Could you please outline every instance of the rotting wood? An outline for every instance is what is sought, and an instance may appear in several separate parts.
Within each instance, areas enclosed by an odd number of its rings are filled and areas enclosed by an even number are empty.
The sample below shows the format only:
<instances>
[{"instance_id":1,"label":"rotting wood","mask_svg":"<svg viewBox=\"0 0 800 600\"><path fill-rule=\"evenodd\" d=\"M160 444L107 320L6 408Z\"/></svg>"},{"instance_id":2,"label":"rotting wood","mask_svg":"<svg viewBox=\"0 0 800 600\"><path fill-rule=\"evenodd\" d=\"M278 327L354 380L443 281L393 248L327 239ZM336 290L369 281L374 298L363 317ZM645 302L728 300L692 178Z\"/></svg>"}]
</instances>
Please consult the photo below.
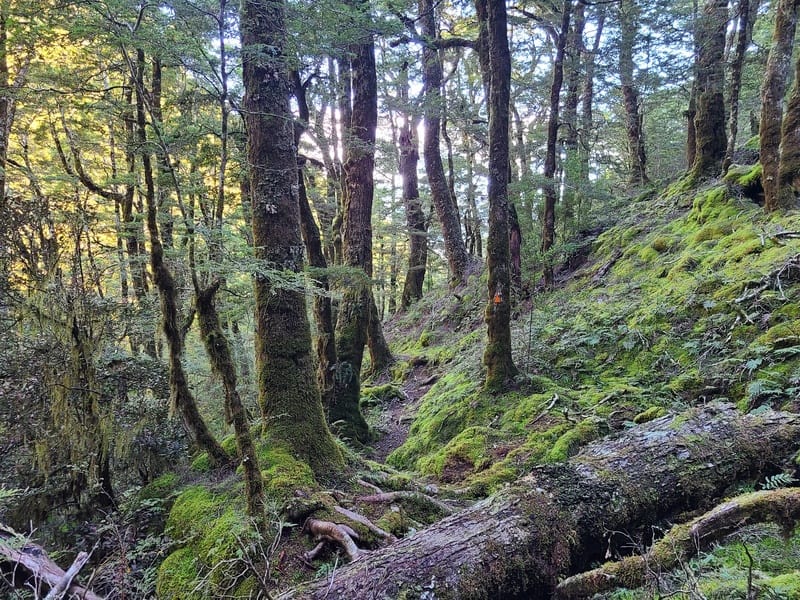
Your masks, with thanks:
<instances>
[{"instance_id":1,"label":"rotting wood","mask_svg":"<svg viewBox=\"0 0 800 600\"><path fill-rule=\"evenodd\" d=\"M309 518L304 525L303 530L311 534L318 540L337 544L342 547L350 560L355 561L361 556L362 552L355 544L354 539L358 539L358 534L347 525L334 523L317 519ZM313 556L306 555L307 560L311 560ZM318 553L319 546L312 551Z\"/></svg>"},{"instance_id":2,"label":"rotting wood","mask_svg":"<svg viewBox=\"0 0 800 600\"><path fill-rule=\"evenodd\" d=\"M399 490L401 491L386 492L357 498L357 501L368 503L391 503L400 500L406 500L417 501L428 504L433 506L444 514L449 515L455 512L454 508L435 498L423 493L409 490Z\"/></svg>"},{"instance_id":3,"label":"rotting wood","mask_svg":"<svg viewBox=\"0 0 800 600\"><path fill-rule=\"evenodd\" d=\"M584 571L592 562L601 560L609 546L608 531L620 532L621 540L686 510L706 509L733 483L772 472L795 452L800 444L800 415L772 411L743 415L732 404L712 403L677 415L669 415L588 445L567 463L539 466L508 488L385 548L363 554L356 563L339 568L332 579L317 581L285 593L281 598L347 598L353 600L392 598L425 586L438 596L465 599L483 597L524 598L532 600L553 598L559 578Z\"/></svg>"},{"instance_id":4,"label":"rotting wood","mask_svg":"<svg viewBox=\"0 0 800 600\"><path fill-rule=\"evenodd\" d=\"M71 568L66 572L62 569L50 558L42 547L27 540L10 528L0 524L0 552L1 562L9 562L13 565L22 567L35 580L44 582L51 590L46 598L75 598L83 600L104 600L100 596L88 589L71 582L88 559L88 554L83 552L78 555ZM87 555L84 561L80 562L81 555Z\"/></svg>"}]
</instances>

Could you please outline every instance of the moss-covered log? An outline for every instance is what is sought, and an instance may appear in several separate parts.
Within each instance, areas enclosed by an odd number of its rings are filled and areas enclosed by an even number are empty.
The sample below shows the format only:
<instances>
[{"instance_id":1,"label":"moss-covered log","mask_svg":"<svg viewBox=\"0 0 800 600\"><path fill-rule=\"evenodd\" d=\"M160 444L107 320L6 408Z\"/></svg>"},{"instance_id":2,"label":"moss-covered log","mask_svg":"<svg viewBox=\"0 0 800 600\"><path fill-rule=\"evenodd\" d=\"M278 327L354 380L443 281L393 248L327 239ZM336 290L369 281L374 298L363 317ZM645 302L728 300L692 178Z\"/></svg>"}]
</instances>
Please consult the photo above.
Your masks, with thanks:
<instances>
[{"instance_id":1,"label":"moss-covered log","mask_svg":"<svg viewBox=\"0 0 800 600\"><path fill-rule=\"evenodd\" d=\"M675 526L644 555L635 555L571 577L560 583L557 589L558 598L564 600L577 600L591 597L595 594L618 587L636 588L644 585L648 573L673 569L713 543L734 531L749 524L768 522L775 522L790 530L800 518L800 488L788 488L749 493L729 500L689 523Z\"/></svg>"},{"instance_id":2,"label":"moss-covered log","mask_svg":"<svg viewBox=\"0 0 800 600\"><path fill-rule=\"evenodd\" d=\"M742 415L730 404L715 403L677 415L666 416L612 438L593 443L565 464L538 467L509 488L380 551L368 554L336 572L335 576L290 593L285 598L392 598L431 590L439 598L552 598L558 577L580 572L592 561L602 559L610 543L607 531L620 532L620 540L644 527L662 521L683 510L709 506L732 483L773 469L792 454L800 443L800 415L768 411L760 414Z\"/></svg>"}]
</instances>

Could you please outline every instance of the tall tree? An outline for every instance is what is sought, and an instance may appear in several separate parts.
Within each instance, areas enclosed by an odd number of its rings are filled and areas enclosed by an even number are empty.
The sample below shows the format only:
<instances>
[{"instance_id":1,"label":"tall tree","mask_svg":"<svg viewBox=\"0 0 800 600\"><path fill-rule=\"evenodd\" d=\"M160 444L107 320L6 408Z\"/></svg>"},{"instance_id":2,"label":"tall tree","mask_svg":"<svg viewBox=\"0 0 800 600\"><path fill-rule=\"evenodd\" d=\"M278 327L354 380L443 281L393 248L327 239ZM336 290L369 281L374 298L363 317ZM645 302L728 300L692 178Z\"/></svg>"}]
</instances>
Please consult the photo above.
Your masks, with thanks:
<instances>
[{"instance_id":1,"label":"tall tree","mask_svg":"<svg viewBox=\"0 0 800 600\"><path fill-rule=\"evenodd\" d=\"M422 68L424 107L423 119L425 135L423 145L424 164L434 206L441 225L450 276L451 285L458 285L464 281L470 265L470 258L462 235L458 208L449 190L441 156L440 142L443 102L442 92L443 70L439 49L436 43L437 33L435 6L434 0L419 0L419 22L423 45L422 56Z\"/></svg>"},{"instance_id":2,"label":"tall tree","mask_svg":"<svg viewBox=\"0 0 800 600\"><path fill-rule=\"evenodd\" d=\"M640 24L640 11L636 0L621 0L619 5L620 33L619 58L619 67L621 82L621 88L626 120L628 172L629 182L634 185L645 185L649 181L646 172L646 157L641 106L638 89L635 83L634 72L634 55L636 40L636 33Z\"/></svg>"},{"instance_id":3,"label":"tall tree","mask_svg":"<svg viewBox=\"0 0 800 600\"><path fill-rule=\"evenodd\" d=\"M736 29L736 44L731 64L729 102L729 128L728 145L722 167L723 172L727 172L732 160L736 145L738 131L739 109L739 99L741 90L742 72L747 48L752 38L753 24L760 0L739 0L737 7L738 15Z\"/></svg>"},{"instance_id":4,"label":"tall tree","mask_svg":"<svg viewBox=\"0 0 800 600\"><path fill-rule=\"evenodd\" d=\"M374 36L366 22L370 18L367 5L363 0L351 0L350 5L354 8L359 24L359 37L350 46L347 55L342 62L346 64L345 74L350 80L345 86L352 91L341 103L347 107L343 113L345 154L343 163L344 179L344 204L342 214L342 263L363 273L363 278L344 289L339 305L336 328L336 352L338 361L333 402L329 409L328 417L331 423L339 422L341 433L348 438L361 442L369 441L370 433L359 407L361 371L373 300L371 289L372 265L372 229L371 218L374 190L375 141L377 125L377 78L375 60Z\"/></svg>"},{"instance_id":5,"label":"tall tree","mask_svg":"<svg viewBox=\"0 0 800 600\"><path fill-rule=\"evenodd\" d=\"M760 138L760 160L762 167L762 181L765 199L765 211L770 212L781 207L780 179L781 147L781 129L783 117L783 107L795 35L800 0L779 0L776 9L776 15L772 39L773 43L768 59L761 91L761 117L759 130Z\"/></svg>"},{"instance_id":6,"label":"tall tree","mask_svg":"<svg viewBox=\"0 0 800 600\"><path fill-rule=\"evenodd\" d=\"M544 282L547 287L552 286L554 276L551 258L549 254L555 242L555 210L557 199L557 193L555 180L557 143L559 124L560 95L563 82L563 70L566 42L569 31L572 8L572 0L565 0L562 8L560 28L556 36L556 52L553 67L552 84L551 82L546 153L544 167L544 208L542 230L541 251L544 258Z\"/></svg>"},{"instance_id":7,"label":"tall tree","mask_svg":"<svg viewBox=\"0 0 800 600\"><path fill-rule=\"evenodd\" d=\"M489 0L486 4L486 27L487 39L482 41L488 48L490 72L489 77L489 173L488 188L489 210L489 231L487 243L488 287L488 301L485 313L488 338L483 360L487 368L485 383L486 389L501 389L509 387L517 373L512 357L510 328L511 308L511 279L510 272L508 183L509 175L509 113L511 70L511 61L508 40L505 1L497 2Z\"/></svg>"},{"instance_id":8,"label":"tall tree","mask_svg":"<svg viewBox=\"0 0 800 600\"><path fill-rule=\"evenodd\" d=\"M778 178L778 198L777 205L782 208L793 208L797 206L798 198L800 198L800 79L800 58L798 58L795 69L794 82L783 121L780 148L780 162Z\"/></svg>"},{"instance_id":9,"label":"tall tree","mask_svg":"<svg viewBox=\"0 0 800 600\"><path fill-rule=\"evenodd\" d=\"M343 458L326 425L319 390L315 377L311 346L311 338L304 291L274 284L270 276L270 270L278 270L290 275L301 273L303 266L303 248L300 231L296 150L294 142L293 121L289 100L292 92L285 51L287 39L284 3L280 0L243 0L241 16L244 96L243 105L248 138L247 150L255 252L261 267L255 277L256 364L259 402L271 438L287 446L293 454L306 460L316 474L328 477L342 465Z\"/></svg>"},{"instance_id":10,"label":"tall tree","mask_svg":"<svg viewBox=\"0 0 800 600\"><path fill-rule=\"evenodd\" d=\"M727 144L725 121L724 82L724 55L728 17L728 0L706 0L698 25L698 39L702 41L697 57L696 71L697 87L696 114L694 119L695 133L695 155L691 170L692 176L698 178L718 174L726 152Z\"/></svg>"}]
</instances>

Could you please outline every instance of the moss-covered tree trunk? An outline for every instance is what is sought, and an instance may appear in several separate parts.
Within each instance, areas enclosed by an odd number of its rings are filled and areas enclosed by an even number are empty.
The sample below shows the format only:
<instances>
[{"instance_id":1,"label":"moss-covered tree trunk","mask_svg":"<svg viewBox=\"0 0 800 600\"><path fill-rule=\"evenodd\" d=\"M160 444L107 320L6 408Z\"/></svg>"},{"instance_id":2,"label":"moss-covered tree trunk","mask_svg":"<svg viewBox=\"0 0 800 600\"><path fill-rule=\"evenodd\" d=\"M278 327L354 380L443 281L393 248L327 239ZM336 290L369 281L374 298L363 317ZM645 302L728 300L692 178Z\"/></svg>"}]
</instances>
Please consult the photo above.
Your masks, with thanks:
<instances>
[{"instance_id":1,"label":"moss-covered tree trunk","mask_svg":"<svg viewBox=\"0 0 800 600\"><path fill-rule=\"evenodd\" d=\"M638 88L635 84L634 71L634 54L636 38L636 33L639 27L640 11L636 0L621 0L619 8L620 27L621 31L619 49L619 68L624 109L627 140L628 181L633 185L637 186L646 185L649 181L646 171L646 155L644 139L643 120Z\"/></svg>"},{"instance_id":2,"label":"moss-covered tree trunk","mask_svg":"<svg viewBox=\"0 0 800 600\"><path fill-rule=\"evenodd\" d=\"M225 411L234 427L238 456L243 467L248 514L259 523L264 517L263 480L251 435L248 416L238 391L235 361L227 338L222 330L215 304L215 297L221 282L218 280L207 288L198 292L196 296L196 312L201 336L213 371L222 380L225 397Z\"/></svg>"},{"instance_id":3,"label":"moss-covered tree trunk","mask_svg":"<svg viewBox=\"0 0 800 600\"><path fill-rule=\"evenodd\" d=\"M405 310L416 301L422 298L427 261L428 244L427 237L427 222L419 194L417 168L419 157L416 133L416 120L406 114L399 136L400 170L403 182L402 197L405 208L409 238L408 267L401 297L400 309ZM404 87L407 101L407 83Z\"/></svg>"},{"instance_id":4,"label":"moss-covered tree trunk","mask_svg":"<svg viewBox=\"0 0 800 600\"><path fill-rule=\"evenodd\" d=\"M433 42L437 38L436 16L433 0L419 0L419 15L420 33L427 42L423 45L422 60L423 96L424 100L423 119L425 135L423 145L424 163L433 202L442 229L451 285L458 285L464 282L470 266L470 258L462 235L459 211L449 190L441 157L440 141L441 118L443 101L442 94L443 70L439 50Z\"/></svg>"},{"instance_id":5,"label":"moss-covered tree trunk","mask_svg":"<svg viewBox=\"0 0 800 600\"><path fill-rule=\"evenodd\" d=\"M782 208L793 208L797 206L798 198L800 198L800 80L800 57L796 64L793 86L782 125L780 149L780 162L778 178L778 194L777 205Z\"/></svg>"},{"instance_id":6,"label":"moss-covered tree trunk","mask_svg":"<svg viewBox=\"0 0 800 600\"><path fill-rule=\"evenodd\" d=\"M707 0L699 17L697 37L700 42L697 58L696 71L697 88L696 113L694 118L695 136L695 153L691 171L693 177L700 178L719 174L727 147L724 94L724 55L728 17L728 0Z\"/></svg>"},{"instance_id":7,"label":"moss-covered tree trunk","mask_svg":"<svg viewBox=\"0 0 800 600\"><path fill-rule=\"evenodd\" d=\"M342 252L344 264L362 272L365 278L345 287L339 305L336 328L336 352L338 361L335 377L334 397L327 416L331 423L338 423L338 431L347 438L366 443L370 438L369 429L360 410L360 377L373 300L371 289L372 263L372 234L371 217L374 189L374 159L377 122L377 78L375 62L373 34L365 27L359 39L351 45L348 73L351 78L352 99L348 98L350 120L344 121L344 205L342 213ZM368 20L368 6L363 0L350 0L359 19Z\"/></svg>"},{"instance_id":8,"label":"moss-covered tree trunk","mask_svg":"<svg viewBox=\"0 0 800 600\"><path fill-rule=\"evenodd\" d=\"M370 371L374 374L384 372L394 361L394 357L383 333L382 321L373 295L372 295L367 335L367 345L370 356Z\"/></svg>"},{"instance_id":9,"label":"moss-covered tree trunk","mask_svg":"<svg viewBox=\"0 0 800 600\"><path fill-rule=\"evenodd\" d=\"M712 403L683 414L664 417L624 432L615 438L594 442L565 464L538 467L505 490L381 550L366 554L351 564L338 569L336 575L297 590L294 598L397 598L423 588L438 598L499 598L541 600L553 599L559 578L586 570L592 563L603 560L605 553L628 545L637 533L687 510L710 507L719 495L742 479L757 477L789 459L800 445L800 415L768 411L758 414L741 415L732 404Z\"/></svg>"},{"instance_id":10,"label":"moss-covered tree trunk","mask_svg":"<svg viewBox=\"0 0 800 600\"><path fill-rule=\"evenodd\" d=\"M753 0L751 5L750 0L739 0L737 8L738 17L737 22L737 33L736 44L730 70L729 113L729 126L728 145L722 167L723 174L727 171L731 163L736 144L738 132L739 106L743 66L747 48L752 38L753 22L757 14L758 0Z\"/></svg>"},{"instance_id":11,"label":"moss-covered tree trunk","mask_svg":"<svg viewBox=\"0 0 800 600\"><path fill-rule=\"evenodd\" d=\"M145 57L143 49L138 49L135 75L137 140L141 155L142 168L145 182L145 199L147 207L147 227L151 245L150 262L154 282L159 292L162 316L162 326L169 349L169 375L172 403L182 416L186 428L192 435L199 448L207 452L212 463L217 466L225 465L230 459L211 433L201 415L189 386L187 377L182 363L183 347L183 333L178 320L178 293L175 281L164 260L164 252L158 226L158 210L156 197L152 163L147 136L145 111L146 93L144 78Z\"/></svg>"},{"instance_id":12,"label":"moss-covered tree trunk","mask_svg":"<svg viewBox=\"0 0 800 600\"><path fill-rule=\"evenodd\" d=\"M579 135L578 112L582 79L583 62L582 58L584 49L583 34L586 20L585 15L585 6L579 2L575 8L573 22L567 41L566 78L567 82L562 123L565 155L564 165L563 218L563 231L567 234L574 227L576 220L576 205L581 188L580 177L580 164L578 156Z\"/></svg>"},{"instance_id":13,"label":"moss-covered tree trunk","mask_svg":"<svg viewBox=\"0 0 800 600\"><path fill-rule=\"evenodd\" d=\"M541 251L544 263L543 274L545 287L552 287L554 280L552 258L550 254L555 242L555 209L558 195L555 180L559 119L559 107L560 95L563 82L563 70L566 42L569 30L572 8L572 0L565 0L562 8L561 23L556 42L556 54L553 66L553 76L550 91L550 99L545 160L544 165L544 205L542 219L542 230Z\"/></svg>"},{"instance_id":14,"label":"moss-covered tree trunk","mask_svg":"<svg viewBox=\"0 0 800 600\"><path fill-rule=\"evenodd\" d=\"M766 211L770 212L779 208L779 189L780 147L784 97L786 89L797 21L798 0L779 0L776 9L776 15L773 33L772 46L769 55L761 91L761 99L762 105L759 131L760 137L760 158Z\"/></svg>"},{"instance_id":15,"label":"moss-covered tree trunk","mask_svg":"<svg viewBox=\"0 0 800 600\"><path fill-rule=\"evenodd\" d=\"M511 296L508 181L509 177L509 115L511 63L508 41L506 8L504 2L486 2L486 39L489 55L489 176L488 180L489 230L487 243L488 297L485 313L488 337L483 362L487 369L485 383L487 389L503 389L512 384L517 371L512 359L510 326L511 310Z\"/></svg>"},{"instance_id":16,"label":"moss-covered tree trunk","mask_svg":"<svg viewBox=\"0 0 800 600\"><path fill-rule=\"evenodd\" d=\"M304 291L275 285L270 278L270 270L278 270L290 275L299 274L303 267L303 245L301 240L298 195L297 162L289 100L292 92L284 52L287 37L283 2L272 0L243 0L241 16L244 96L243 106L248 136L247 153L255 251L260 267L255 276L256 332L255 348L259 402L271 438L286 445L294 455L306 461L317 475L329 476L343 465L343 458L326 425L312 357L311 338Z\"/></svg>"}]
</instances>

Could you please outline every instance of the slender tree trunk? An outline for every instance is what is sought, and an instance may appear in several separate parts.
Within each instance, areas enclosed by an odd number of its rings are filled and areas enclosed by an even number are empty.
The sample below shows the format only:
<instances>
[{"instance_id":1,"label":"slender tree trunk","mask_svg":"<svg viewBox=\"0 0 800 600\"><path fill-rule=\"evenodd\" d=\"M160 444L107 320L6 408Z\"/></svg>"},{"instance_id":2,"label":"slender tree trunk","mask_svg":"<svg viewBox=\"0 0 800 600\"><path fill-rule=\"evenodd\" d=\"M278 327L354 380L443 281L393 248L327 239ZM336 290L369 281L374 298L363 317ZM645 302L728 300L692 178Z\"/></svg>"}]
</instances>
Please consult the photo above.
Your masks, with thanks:
<instances>
[{"instance_id":1,"label":"slender tree trunk","mask_svg":"<svg viewBox=\"0 0 800 600\"><path fill-rule=\"evenodd\" d=\"M697 59L697 110L695 118L696 144L695 158L692 167L692 177L698 178L719 174L727 146L725 121L724 82L724 53L728 15L728 0L707 0L700 19L699 39L702 40Z\"/></svg>"},{"instance_id":2,"label":"slender tree trunk","mask_svg":"<svg viewBox=\"0 0 800 600\"><path fill-rule=\"evenodd\" d=\"M372 236L371 217L374 189L374 158L377 121L377 82L373 34L365 29L357 42L350 47L349 71L352 80L352 103L349 110L350 120L344 122L344 205L342 227L343 260L345 265L363 271L366 280L354 283L346 288L340 301L336 329L336 351L338 362L335 377L334 401L329 410L330 423L339 422L341 435L364 444L370 439L369 429L360 410L360 377L365 346L374 302L371 290L372 264ZM367 15L367 4L362 0L352 0L351 5L361 18Z\"/></svg>"},{"instance_id":3,"label":"slender tree trunk","mask_svg":"<svg viewBox=\"0 0 800 600\"><path fill-rule=\"evenodd\" d=\"M290 104L291 86L283 52L287 38L283 1L244 0L242 4L241 28L245 98L243 104L248 140L247 155L249 168L255 254L263 269L255 277L256 362L259 402L271 439L283 444L296 456L308 462L316 475L328 478L342 467L343 458L326 425L311 352L311 337L304 292L273 285L266 269L277 269L291 273L302 273L303 257L297 184L297 162Z\"/></svg>"},{"instance_id":4,"label":"slender tree trunk","mask_svg":"<svg viewBox=\"0 0 800 600\"><path fill-rule=\"evenodd\" d=\"M174 278L164 262L164 252L158 226L156 197L152 162L146 132L144 70L145 57L143 50L137 49L136 73L135 78L137 136L145 182L145 198L147 205L147 226L151 245L150 262L155 284L158 289L161 305L163 330L169 349L169 367L170 387L173 405L181 414L187 430L191 433L199 447L207 453L213 465L222 466L229 461L228 456L212 435L199 412L182 363L183 345L183 337L178 315L178 294Z\"/></svg>"},{"instance_id":5,"label":"slender tree trunk","mask_svg":"<svg viewBox=\"0 0 800 600\"><path fill-rule=\"evenodd\" d=\"M585 190L589 189L590 161L591 150L593 145L594 127L593 115L594 93L594 75L605 23L606 11L605 5L600 5L598 9L596 28L592 49L585 62L585 77L581 102L581 109L578 154L578 182L579 190L575 208L579 218L579 226L582 224L580 220L582 215L589 210L589 200Z\"/></svg>"},{"instance_id":6,"label":"slender tree trunk","mask_svg":"<svg viewBox=\"0 0 800 600\"><path fill-rule=\"evenodd\" d=\"M734 57L731 63L729 102L729 133L727 150L722 166L722 173L726 173L731 163L736 146L738 130L739 110L739 99L741 87L742 71L747 48L751 40L753 23L750 19L755 17L759 0L752 0L755 10L751 10L751 0L738 0L738 14L737 37Z\"/></svg>"},{"instance_id":7,"label":"slender tree trunk","mask_svg":"<svg viewBox=\"0 0 800 600\"><path fill-rule=\"evenodd\" d=\"M552 258L549 254L555 242L555 209L557 198L557 194L555 178L557 141L559 124L559 104L560 94L563 82L563 69L566 41L569 29L572 7L572 0L565 0L563 6L561 24L556 43L556 54L553 69L553 78L550 91L550 105L547 134L547 144L544 168L544 196L545 196L541 250L544 262L544 283L546 287L552 287L554 280Z\"/></svg>"},{"instance_id":8,"label":"slender tree trunk","mask_svg":"<svg viewBox=\"0 0 800 600\"><path fill-rule=\"evenodd\" d=\"M375 374L383 372L394 362L394 358L383 333L381 318L373 296L370 311L370 317L368 326L367 345L370 355L370 369L371 373Z\"/></svg>"},{"instance_id":9,"label":"slender tree trunk","mask_svg":"<svg viewBox=\"0 0 800 600\"><path fill-rule=\"evenodd\" d=\"M489 102L489 172L488 189L489 211L489 233L487 242L488 300L485 315L488 337L483 361L487 369L484 387L494 390L505 389L512 385L517 372L512 358L510 329L511 307L511 280L510 273L508 181L509 177L509 114L511 71L511 61L507 33L507 19L505 3L488 1L486 5L486 38L480 42L488 47L490 71Z\"/></svg>"},{"instance_id":10,"label":"slender tree trunk","mask_svg":"<svg viewBox=\"0 0 800 600\"><path fill-rule=\"evenodd\" d=\"M430 42L436 39L437 32L434 5L433 0L419 0L419 17L421 36L428 42L423 45L422 60L424 107L424 123L425 137L423 147L424 162L432 199L441 225L450 276L451 285L455 286L464 282L471 262L461 232L459 213L448 188L441 156L440 141L443 69L438 49Z\"/></svg>"},{"instance_id":11,"label":"slender tree trunk","mask_svg":"<svg viewBox=\"0 0 800 600\"><path fill-rule=\"evenodd\" d=\"M621 34L619 50L619 65L622 88L623 101L626 117L626 130L628 142L628 154L629 182L636 186L646 185L649 181L646 172L646 157L639 92L635 84L634 75L634 63L633 56L639 22L639 8L635 0L622 0L619 6Z\"/></svg>"},{"instance_id":12,"label":"slender tree trunk","mask_svg":"<svg viewBox=\"0 0 800 600\"><path fill-rule=\"evenodd\" d=\"M400 309L405 310L413 303L422 298L426 268L428 247L427 232L427 222L419 195L417 169L419 158L416 131L417 120L406 113L398 138L400 170L402 178L402 196L406 214L406 218L409 235L409 249L408 268L401 297ZM400 92L401 98L408 103L407 65L405 64L401 75L403 79Z\"/></svg>"},{"instance_id":13,"label":"slender tree trunk","mask_svg":"<svg viewBox=\"0 0 800 600\"><path fill-rule=\"evenodd\" d=\"M257 521L264 520L264 510L263 481L257 457L251 436L248 416L237 389L237 376L235 362L227 338L222 330L215 304L215 296L222 282L218 280L196 295L196 309L199 328L213 372L221 379L224 388L226 411L233 423L238 454L243 468L248 515Z\"/></svg>"},{"instance_id":14,"label":"slender tree trunk","mask_svg":"<svg viewBox=\"0 0 800 600\"><path fill-rule=\"evenodd\" d=\"M698 79L698 69L700 46L700 20L698 0L692 0L693 17L692 21L693 51L692 84L690 90L690 95L687 109L684 114L687 119L686 157L687 169L691 169L695 161L697 141L696 143L697 134L695 126L695 120L697 113Z\"/></svg>"},{"instance_id":15,"label":"slender tree trunk","mask_svg":"<svg viewBox=\"0 0 800 600\"><path fill-rule=\"evenodd\" d=\"M780 155L781 129L783 117L783 104L788 78L796 27L799 0L779 0L776 10L776 17L773 35L773 44L769 54L761 94L762 107L759 131L760 135L760 160L762 167L762 182L765 200L765 211L770 212L780 208Z\"/></svg>"},{"instance_id":16,"label":"slender tree trunk","mask_svg":"<svg viewBox=\"0 0 800 600\"><path fill-rule=\"evenodd\" d=\"M566 54L567 79L566 94L562 121L566 131L563 137L565 151L564 174L563 209L563 230L566 234L574 227L576 220L576 205L580 187L579 178L580 163L578 153L579 140L578 117L578 108L580 97L580 87L582 72L583 35L585 23L585 9L583 4L579 3L575 6L573 22L567 41Z\"/></svg>"}]
</instances>

